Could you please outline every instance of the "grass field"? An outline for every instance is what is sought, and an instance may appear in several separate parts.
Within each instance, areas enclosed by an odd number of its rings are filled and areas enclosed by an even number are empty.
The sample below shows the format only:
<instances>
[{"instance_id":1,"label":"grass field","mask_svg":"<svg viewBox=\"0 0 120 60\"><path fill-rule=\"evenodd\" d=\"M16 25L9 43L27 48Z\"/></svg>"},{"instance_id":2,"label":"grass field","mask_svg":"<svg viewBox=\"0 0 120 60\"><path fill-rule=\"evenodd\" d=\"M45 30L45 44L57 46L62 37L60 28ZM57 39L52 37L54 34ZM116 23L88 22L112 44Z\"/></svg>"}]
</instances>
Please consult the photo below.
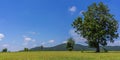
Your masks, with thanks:
<instances>
[{"instance_id":1,"label":"grass field","mask_svg":"<svg viewBox=\"0 0 120 60\"><path fill-rule=\"evenodd\" d=\"M39 52L21 52L7 53L0 53L0 60L120 60L120 52L113 52L103 53L99 53L85 52L83 53L76 51L71 52L67 51L58 51L60 52L54 51L43 51Z\"/></svg>"}]
</instances>

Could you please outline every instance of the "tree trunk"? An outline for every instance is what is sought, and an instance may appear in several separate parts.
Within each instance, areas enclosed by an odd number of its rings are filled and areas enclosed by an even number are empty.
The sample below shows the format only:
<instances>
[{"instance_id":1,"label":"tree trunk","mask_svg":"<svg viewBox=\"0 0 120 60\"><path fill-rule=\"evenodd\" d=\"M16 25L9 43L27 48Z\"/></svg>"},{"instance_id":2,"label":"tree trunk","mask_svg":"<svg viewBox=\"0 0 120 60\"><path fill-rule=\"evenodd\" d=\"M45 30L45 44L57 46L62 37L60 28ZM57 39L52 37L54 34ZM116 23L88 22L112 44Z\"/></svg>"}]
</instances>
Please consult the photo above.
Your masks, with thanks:
<instances>
[{"instance_id":1,"label":"tree trunk","mask_svg":"<svg viewBox=\"0 0 120 60\"><path fill-rule=\"evenodd\" d=\"M100 52L100 48L99 43L97 43L96 52L99 53Z\"/></svg>"}]
</instances>

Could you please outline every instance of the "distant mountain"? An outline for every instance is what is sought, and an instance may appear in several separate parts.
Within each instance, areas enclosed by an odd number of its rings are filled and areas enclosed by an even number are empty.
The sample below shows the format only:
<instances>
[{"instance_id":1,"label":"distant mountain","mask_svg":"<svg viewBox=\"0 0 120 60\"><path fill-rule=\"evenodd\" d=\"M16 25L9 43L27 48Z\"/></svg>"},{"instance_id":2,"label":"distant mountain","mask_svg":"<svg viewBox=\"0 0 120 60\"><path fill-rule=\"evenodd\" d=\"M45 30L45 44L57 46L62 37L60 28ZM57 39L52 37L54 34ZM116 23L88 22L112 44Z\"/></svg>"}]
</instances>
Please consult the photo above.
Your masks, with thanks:
<instances>
[{"instance_id":1,"label":"distant mountain","mask_svg":"<svg viewBox=\"0 0 120 60\"><path fill-rule=\"evenodd\" d=\"M42 49L39 47L32 48L29 50L34 51L42 51L40 50L47 51L67 51L66 46L66 44L62 44L52 47L45 47ZM74 51L78 51L82 50L87 51L92 51L96 49L94 48L90 48L90 47L79 44L75 44L74 49ZM106 46L105 48L110 51L120 51L120 46ZM102 47L101 50L103 50Z\"/></svg>"},{"instance_id":2,"label":"distant mountain","mask_svg":"<svg viewBox=\"0 0 120 60\"><path fill-rule=\"evenodd\" d=\"M42 49L40 47L36 47L29 50L36 51L43 50L44 51L66 51L67 49L66 48L66 44L62 44L52 47L45 47ZM74 51L87 50L96 50L93 48L91 48L87 46L79 45L81 44L76 44L74 47Z\"/></svg>"},{"instance_id":3,"label":"distant mountain","mask_svg":"<svg viewBox=\"0 0 120 60\"><path fill-rule=\"evenodd\" d=\"M120 51L120 46L106 46L105 48L110 51Z\"/></svg>"}]
</instances>

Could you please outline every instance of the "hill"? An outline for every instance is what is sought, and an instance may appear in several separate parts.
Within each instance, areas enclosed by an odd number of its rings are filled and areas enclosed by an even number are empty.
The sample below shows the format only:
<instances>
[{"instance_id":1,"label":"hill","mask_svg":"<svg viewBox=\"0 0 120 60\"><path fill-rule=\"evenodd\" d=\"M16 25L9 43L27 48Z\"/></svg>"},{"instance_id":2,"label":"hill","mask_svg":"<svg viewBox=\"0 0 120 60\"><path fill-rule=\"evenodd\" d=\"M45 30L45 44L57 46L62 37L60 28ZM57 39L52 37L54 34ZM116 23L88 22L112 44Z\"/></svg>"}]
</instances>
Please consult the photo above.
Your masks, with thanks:
<instances>
[{"instance_id":1,"label":"hill","mask_svg":"<svg viewBox=\"0 0 120 60\"><path fill-rule=\"evenodd\" d=\"M29 50L36 51L42 50L45 51L66 51L67 49L66 48L66 44L62 44L52 47L45 47L42 49L39 47L32 48ZM76 44L74 47L74 51L85 50L94 50L94 48L91 48L87 46L79 45L81 44Z\"/></svg>"},{"instance_id":2,"label":"hill","mask_svg":"<svg viewBox=\"0 0 120 60\"><path fill-rule=\"evenodd\" d=\"M39 50L48 51L67 51L66 46L66 44L61 44L56 46L50 47L44 47L42 50L40 47L36 47L29 49L32 51L41 51ZM74 51L78 51L82 50L87 51L92 51L96 49L94 48L90 48L90 47L79 44L75 44L74 49ZM106 46L105 48L110 51L120 51L120 46ZM102 51L102 48L101 49Z\"/></svg>"}]
</instances>

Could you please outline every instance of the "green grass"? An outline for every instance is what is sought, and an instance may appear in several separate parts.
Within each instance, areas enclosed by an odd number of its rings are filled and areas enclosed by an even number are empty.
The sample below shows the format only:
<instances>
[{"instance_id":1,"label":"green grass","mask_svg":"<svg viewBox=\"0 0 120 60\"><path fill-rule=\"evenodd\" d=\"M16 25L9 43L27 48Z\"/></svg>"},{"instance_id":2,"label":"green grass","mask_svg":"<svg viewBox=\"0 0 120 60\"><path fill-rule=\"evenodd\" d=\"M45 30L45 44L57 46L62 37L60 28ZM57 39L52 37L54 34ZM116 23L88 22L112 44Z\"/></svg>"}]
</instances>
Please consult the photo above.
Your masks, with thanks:
<instances>
[{"instance_id":1,"label":"green grass","mask_svg":"<svg viewBox=\"0 0 120 60\"><path fill-rule=\"evenodd\" d=\"M120 60L120 52L112 52L104 53L100 53L86 52L82 53L78 51L71 51L73 52L65 51L58 51L60 52L54 51L42 51L40 52L23 52L9 53L0 53L0 60Z\"/></svg>"}]
</instances>

